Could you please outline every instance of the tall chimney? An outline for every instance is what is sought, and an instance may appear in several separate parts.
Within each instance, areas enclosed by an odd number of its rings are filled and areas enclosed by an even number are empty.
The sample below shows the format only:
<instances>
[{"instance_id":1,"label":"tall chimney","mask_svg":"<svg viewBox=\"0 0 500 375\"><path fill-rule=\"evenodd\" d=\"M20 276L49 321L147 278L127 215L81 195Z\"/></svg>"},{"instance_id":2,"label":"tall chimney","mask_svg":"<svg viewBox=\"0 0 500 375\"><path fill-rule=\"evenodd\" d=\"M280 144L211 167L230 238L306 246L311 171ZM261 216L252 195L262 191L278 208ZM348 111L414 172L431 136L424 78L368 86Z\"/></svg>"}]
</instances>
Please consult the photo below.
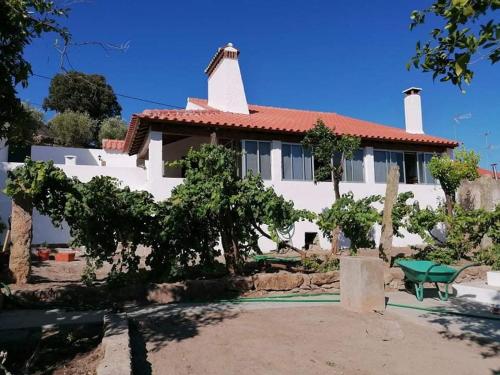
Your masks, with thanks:
<instances>
[{"instance_id":1,"label":"tall chimney","mask_svg":"<svg viewBox=\"0 0 500 375\"><path fill-rule=\"evenodd\" d=\"M221 111L245 114L249 114L249 111L238 61L239 51L233 47L232 43L228 43L225 47L219 48L217 52L210 62L205 71L208 77L208 105Z\"/></svg>"},{"instance_id":2,"label":"tall chimney","mask_svg":"<svg viewBox=\"0 0 500 375\"><path fill-rule=\"evenodd\" d=\"M414 134L424 134L423 127L422 117L421 100L420 93L422 90L421 88L411 87L403 91L403 94L405 94L404 100L405 120L405 124L406 132Z\"/></svg>"}]
</instances>

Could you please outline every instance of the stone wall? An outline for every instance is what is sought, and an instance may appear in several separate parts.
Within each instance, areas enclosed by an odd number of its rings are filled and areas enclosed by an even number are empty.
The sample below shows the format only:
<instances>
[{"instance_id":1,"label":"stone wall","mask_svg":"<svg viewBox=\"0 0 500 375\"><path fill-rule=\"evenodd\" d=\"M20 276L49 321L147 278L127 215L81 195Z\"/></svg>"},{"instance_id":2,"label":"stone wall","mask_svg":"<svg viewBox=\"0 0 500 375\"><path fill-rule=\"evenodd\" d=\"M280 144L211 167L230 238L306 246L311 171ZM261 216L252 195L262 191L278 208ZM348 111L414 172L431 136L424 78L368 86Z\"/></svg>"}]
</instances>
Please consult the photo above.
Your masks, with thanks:
<instances>
[{"instance_id":1,"label":"stone wall","mask_svg":"<svg viewBox=\"0 0 500 375\"><path fill-rule=\"evenodd\" d=\"M471 209L477 209L481 208L490 211L492 211L496 205L500 204L500 180L495 180L489 176L483 176L473 181L463 181L458 190L457 197L461 206Z\"/></svg>"}]
</instances>

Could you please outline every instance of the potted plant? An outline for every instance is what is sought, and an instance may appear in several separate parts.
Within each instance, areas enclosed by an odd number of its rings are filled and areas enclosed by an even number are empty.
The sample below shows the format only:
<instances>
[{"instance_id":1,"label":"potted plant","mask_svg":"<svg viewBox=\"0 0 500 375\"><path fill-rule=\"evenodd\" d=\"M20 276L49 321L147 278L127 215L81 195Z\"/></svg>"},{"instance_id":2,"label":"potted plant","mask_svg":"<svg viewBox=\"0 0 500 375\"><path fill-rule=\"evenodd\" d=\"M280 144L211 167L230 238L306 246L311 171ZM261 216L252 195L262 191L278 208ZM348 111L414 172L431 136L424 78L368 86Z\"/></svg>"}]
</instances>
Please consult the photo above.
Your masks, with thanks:
<instances>
[{"instance_id":1,"label":"potted plant","mask_svg":"<svg viewBox=\"0 0 500 375\"><path fill-rule=\"evenodd\" d=\"M75 255L77 254L73 251L58 251L55 255L55 260L61 262L70 262L75 260Z\"/></svg>"},{"instance_id":2,"label":"potted plant","mask_svg":"<svg viewBox=\"0 0 500 375\"><path fill-rule=\"evenodd\" d=\"M43 242L41 246L37 248L37 256L40 261L45 261L49 260L50 252L50 250L46 242Z\"/></svg>"}]
</instances>

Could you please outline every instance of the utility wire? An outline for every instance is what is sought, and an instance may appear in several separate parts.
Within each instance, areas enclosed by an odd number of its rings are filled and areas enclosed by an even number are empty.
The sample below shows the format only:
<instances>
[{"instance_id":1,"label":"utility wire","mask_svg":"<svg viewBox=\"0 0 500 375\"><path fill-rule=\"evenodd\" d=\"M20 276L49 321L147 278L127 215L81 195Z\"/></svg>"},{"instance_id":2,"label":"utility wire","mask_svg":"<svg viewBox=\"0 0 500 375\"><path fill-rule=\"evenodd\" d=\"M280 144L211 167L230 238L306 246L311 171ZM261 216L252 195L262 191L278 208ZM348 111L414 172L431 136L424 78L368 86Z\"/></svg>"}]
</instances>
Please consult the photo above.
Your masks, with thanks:
<instances>
[{"instance_id":1,"label":"utility wire","mask_svg":"<svg viewBox=\"0 0 500 375\"><path fill-rule=\"evenodd\" d=\"M115 95L121 97L125 98L139 101L147 103L155 104L164 106L177 109L185 109L182 107L173 105L156 101L151 100L138 97L125 94L117 93L115 91ZM49 80L52 80L52 78L45 75L38 74L36 73L32 73L33 76Z\"/></svg>"}]
</instances>

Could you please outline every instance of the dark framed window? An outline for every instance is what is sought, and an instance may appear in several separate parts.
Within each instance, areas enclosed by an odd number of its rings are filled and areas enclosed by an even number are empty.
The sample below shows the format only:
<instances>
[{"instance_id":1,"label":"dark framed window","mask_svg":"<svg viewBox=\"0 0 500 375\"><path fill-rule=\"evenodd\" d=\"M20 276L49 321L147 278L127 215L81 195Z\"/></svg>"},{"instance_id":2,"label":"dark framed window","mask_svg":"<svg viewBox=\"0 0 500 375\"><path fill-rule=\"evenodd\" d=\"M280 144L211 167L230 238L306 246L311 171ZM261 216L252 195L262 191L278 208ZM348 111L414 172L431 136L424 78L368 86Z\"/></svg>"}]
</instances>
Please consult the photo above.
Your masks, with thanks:
<instances>
[{"instance_id":1,"label":"dark framed window","mask_svg":"<svg viewBox=\"0 0 500 375\"><path fill-rule=\"evenodd\" d=\"M412 152L374 150L375 183L386 183L388 171L391 165L399 165L400 175L399 179L400 183L413 184L433 184L436 182L430 173L428 166L428 163L432 157L433 154Z\"/></svg>"},{"instance_id":2,"label":"dark framed window","mask_svg":"<svg viewBox=\"0 0 500 375\"><path fill-rule=\"evenodd\" d=\"M285 180L304 180L309 181L313 180L313 160L311 151L299 144L283 143L282 146L282 178Z\"/></svg>"},{"instance_id":3,"label":"dark framed window","mask_svg":"<svg viewBox=\"0 0 500 375\"><path fill-rule=\"evenodd\" d=\"M351 182L364 182L364 153L363 149L359 149L354 152L352 159L346 159L344 162L344 168L342 181Z\"/></svg>"},{"instance_id":4,"label":"dark framed window","mask_svg":"<svg viewBox=\"0 0 500 375\"><path fill-rule=\"evenodd\" d=\"M271 180L271 142L265 141L258 141L246 140L242 141L243 157L243 174L244 176L250 173L255 174L259 174L265 180Z\"/></svg>"}]
</instances>

